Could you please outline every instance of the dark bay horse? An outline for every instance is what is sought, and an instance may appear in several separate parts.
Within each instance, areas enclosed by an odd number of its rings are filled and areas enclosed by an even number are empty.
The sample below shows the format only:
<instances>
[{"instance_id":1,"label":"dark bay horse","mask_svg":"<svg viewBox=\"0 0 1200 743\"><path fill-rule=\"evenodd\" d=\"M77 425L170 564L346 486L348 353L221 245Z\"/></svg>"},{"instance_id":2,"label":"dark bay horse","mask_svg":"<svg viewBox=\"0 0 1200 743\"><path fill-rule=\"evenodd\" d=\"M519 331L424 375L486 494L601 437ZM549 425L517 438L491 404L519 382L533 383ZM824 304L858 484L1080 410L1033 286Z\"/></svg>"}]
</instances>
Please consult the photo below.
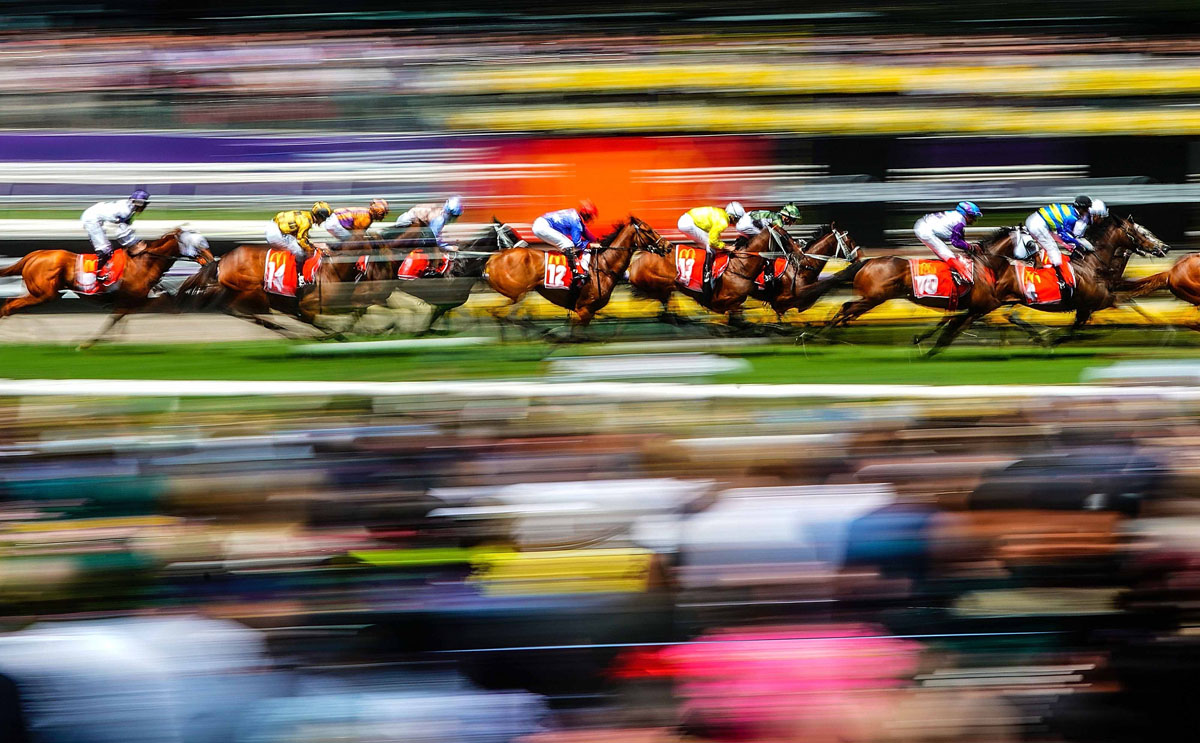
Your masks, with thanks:
<instances>
[{"instance_id":1,"label":"dark bay horse","mask_svg":"<svg viewBox=\"0 0 1200 743\"><path fill-rule=\"evenodd\" d=\"M494 290L509 299L509 303L492 311L500 323L510 322L508 313L530 291L536 291L551 302L573 313L573 330L587 326L598 311L607 304L617 283L623 276L634 252L639 250L661 253L670 245L644 222L631 215L627 221L616 224L612 232L601 239L599 248L594 251L585 282L571 289L546 288L544 284L546 251L535 248L518 246L499 252L487 260L483 275Z\"/></svg>"},{"instance_id":2,"label":"dark bay horse","mask_svg":"<svg viewBox=\"0 0 1200 743\"><path fill-rule=\"evenodd\" d=\"M731 250L728 264L723 274L714 281L714 288L708 297L703 291L694 291L677 283L678 271L675 259L675 247L655 232L651 234L659 247L658 251L638 253L629 266L629 281L637 295L658 301L663 305L663 316L669 315L667 308L671 295L678 292L689 297L705 308L717 314L728 314L741 306L753 290L756 278L762 271L768 260L762 255L777 247L781 253L786 232L779 228L771 227L761 231L747 242L746 247ZM697 252L703 257L703 249L696 248ZM692 246L680 245L685 249Z\"/></svg>"},{"instance_id":3,"label":"dark bay horse","mask_svg":"<svg viewBox=\"0 0 1200 743\"><path fill-rule=\"evenodd\" d=\"M1074 339L1095 312L1116 306L1121 298L1119 290L1126 284L1122 276L1132 255L1163 257L1168 253L1169 247L1146 228L1127 217L1123 218L1114 214L1089 225L1086 237L1096 248L1095 252L1083 254L1076 250L1071 256L1071 265L1076 277L1076 289L1061 301L1048 304L1032 303L1017 284L1015 265L1009 264L1013 280L1005 283L1000 299L1005 304L1026 306L1043 312L1074 313L1075 319L1068 331L1054 340L1052 346ZM976 318L951 318L946 324L934 347L945 347ZM1007 319L1028 331L1034 330L1010 313ZM999 254L1011 261L1011 253L998 249Z\"/></svg>"},{"instance_id":4,"label":"dark bay horse","mask_svg":"<svg viewBox=\"0 0 1200 743\"><path fill-rule=\"evenodd\" d=\"M103 301L112 301L113 312L97 335L81 345L87 348L128 315L148 307L151 292L178 258L193 259L203 266L216 263L206 240L199 232L177 228L142 247L127 251L128 259L119 283L113 289L97 296ZM0 305L0 317L5 317L23 308L43 303L58 297L60 291L75 289L79 254L63 250L38 250L28 254L14 264L0 271L0 276L21 275L27 292Z\"/></svg>"},{"instance_id":5,"label":"dark bay horse","mask_svg":"<svg viewBox=\"0 0 1200 743\"><path fill-rule=\"evenodd\" d=\"M815 283L829 259L840 258L854 262L860 249L847 232L837 230L835 223L819 227L807 244L798 243L787 232L782 232L781 237L786 260L783 270L763 287L755 285L750 294L751 298L768 303L775 312L780 321L789 310L796 309L802 312L810 308L817 299L803 290Z\"/></svg>"},{"instance_id":6,"label":"dark bay horse","mask_svg":"<svg viewBox=\"0 0 1200 743\"><path fill-rule=\"evenodd\" d=\"M410 231L390 240L377 241L375 249L368 253L365 268L355 279L359 286L354 293L354 304L359 307L382 303L395 290L419 299L433 307L433 311L423 333L429 333L437 321L447 313L465 304L473 290L482 279L484 268L490 258L498 252L525 245L513 228L494 219L477 237L464 242L454 253L445 273L435 277L404 280L397 279L397 270L412 251L424 247L413 247L420 229Z\"/></svg>"}]
</instances>

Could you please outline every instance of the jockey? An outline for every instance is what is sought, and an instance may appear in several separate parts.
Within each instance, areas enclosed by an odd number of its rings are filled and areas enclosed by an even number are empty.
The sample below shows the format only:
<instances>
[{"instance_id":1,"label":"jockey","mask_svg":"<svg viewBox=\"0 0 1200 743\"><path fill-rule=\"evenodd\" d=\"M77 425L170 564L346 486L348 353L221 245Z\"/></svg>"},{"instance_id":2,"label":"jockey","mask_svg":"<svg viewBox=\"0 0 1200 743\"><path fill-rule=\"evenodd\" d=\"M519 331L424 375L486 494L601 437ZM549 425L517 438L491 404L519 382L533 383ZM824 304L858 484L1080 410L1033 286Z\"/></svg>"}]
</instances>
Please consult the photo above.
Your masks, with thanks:
<instances>
[{"instance_id":1,"label":"jockey","mask_svg":"<svg viewBox=\"0 0 1200 743\"><path fill-rule=\"evenodd\" d=\"M387 202L381 199L374 199L368 207L340 208L334 210L331 216L320 225L324 229L340 241L344 242L353 238L353 232L361 232L370 227L372 223L383 219L387 215L389 210Z\"/></svg>"},{"instance_id":2,"label":"jockey","mask_svg":"<svg viewBox=\"0 0 1200 743\"><path fill-rule=\"evenodd\" d=\"M1109 213L1103 201L1094 201L1086 195L1079 195L1072 204L1051 204L1039 209L1026 219L1025 226L1045 252L1048 260L1055 270L1061 283L1074 289L1075 283L1073 273L1062 272L1062 259L1060 245L1070 252L1076 247L1089 252L1096 250L1083 236L1092 219L1106 217Z\"/></svg>"},{"instance_id":3,"label":"jockey","mask_svg":"<svg viewBox=\"0 0 1200 743\"><path fill-rule=\"evenodd\" d=\"M965 226L973 222L983 214L977 205L969 201L959 202L954 211L930 213L921 218L914 224L914 232L922 243L949 265L953 281L960 286L971 283L968 277L969 271L963 259L952 251L952 247L965 252L971 251L972 247L965 239Z\"/></svg>"},{"instance_id":4,"label":"jockey","mask_svg":"<svg viewBox=\"0 0 1200 743\"><path fill-rule=\"evenodd\" d=\"M113 249L105 233L104 224L109 223L117 226L116 238L123 247L128 248L135 245L144 246L133 231L132 223L137 214L143 211L148 203L150 196L145 190L139 189L134 191L127 200L100 202L86 209L81 216L82 225L89 236L97 256L96 270L98 274L111 257Z\"/></svg>"},{"instance_id":5,"label":"jockey","mask_svg":"<svg viewBox=\"0 0 1200 743\"><path fill-rule=\"evenodd\" d=\"M703 283L705 294L710 293L712 288L712 268L716 250L726 247L720 238L722 232L732 223L736 223L747 215L740 202L732 201L723 209L719 207L699 207L691 209L679 218L677 225L679 230L692 239L695 244L706 251L706 255L703 274Z\"/></svg>"},{"instance_id":6,"label":"jockey","mask_svg":"<svg viewBox=\"0 0 1200 743\"><path fill-rule=\"evenodd\" d=\"M272 246L289 250L296 258L298 288L306 285L303 276L303 264L308 257L309 251L316 250L316 246L309 240L309 232L314 225L323 223L331 217L332 210L329 204L320 200L308 211L299 210L279 212L265 230L266 241Z\"/></svg>"},{"instance_id":7,"label":"jockey","mask_svg":"<svg viewBox=\"0 0 1200 743\"><path fill-rule=\"evenodd\" d=\"M747 213L738 220L735 227L738 232L748 237L752 237L771 225L789 226L796 223L801 218L801 213L794 203L788 203L778 212L772 212L768 210L756 210Z\"/></svg>"},{"instance_id":8,"label":"jockey","mask_svg":"<svg viewBox=\"0 0 1200 743\"><path fill-rule=\"evenodd\" d=\"M442 205L432 204L423 204L415 206L398 217L393 224L398 227L409 227L414 225L426 227L431 231L436 245L440 250L453 253L458 247L442 236L445 225L454 221L461 216L463 209L462 197L452 194Z\"/></svg>"},{"instance_id":9,"label":"jockey","mask_svg":"<svg viewBox=\"0 0 1200 743\"><path fill-rule=\"evenodd\" d=\"M572 289L585 278L578 269L575 252L585 248L591 243L597 242L597 238L589 231L587 224L593 221L598 213L595 205L590 199L583 199L575 209L565 209L547 213L535 219L532 225L532 231L541 241L562 251L567 259L573 275Z\"/></svg>"}]
</instances>

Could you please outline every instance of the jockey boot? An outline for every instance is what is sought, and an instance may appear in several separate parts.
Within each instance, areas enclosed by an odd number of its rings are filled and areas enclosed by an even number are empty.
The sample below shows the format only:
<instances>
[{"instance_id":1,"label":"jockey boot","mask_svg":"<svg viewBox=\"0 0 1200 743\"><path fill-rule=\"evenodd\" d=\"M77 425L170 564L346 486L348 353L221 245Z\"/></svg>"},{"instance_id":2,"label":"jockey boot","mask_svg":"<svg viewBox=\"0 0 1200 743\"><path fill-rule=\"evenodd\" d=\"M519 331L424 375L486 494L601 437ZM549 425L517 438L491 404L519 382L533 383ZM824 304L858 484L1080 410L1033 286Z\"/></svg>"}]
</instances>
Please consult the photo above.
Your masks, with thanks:
<instances>
[{"instance_id":1,"label":"jockey boot","mask_svg":"<svg viewBox=\"0 0 1200 743\"><path fill-rule=\"evenodd\" d=\"M966 266L963 258L956 256L947 261L954 283L959 286L966 286L972 283L967 277L968 270Z\"/></svg>"},{"instance_id":2,"label":"jockey boot","mask_svg":"<svg viewBox=\"0 0 1200 743\"><path fill-rule=\"evenodd\" d=\"M702 275L702 288L703 302L706 304L710 303L715 290L713 273L713 269L715 258L715 251L711 249L705 250L705 260Z\"/></svg>"},{"instance_id":3,"label":"jockey boot","mask_svg":"<svg viewBox=\"0 0 1200 743\"><path fill-rule=\"evenodd\" d=\"M564 250L563 253L567 260L569 269L572 273L572 279L570 287L572 291L578 289L583 283L585 278L578 268L577 258L574 250Z\"/></svg>"},{"instance_id":4,"label":"jockey boot","mask_svg":"<svg viewBox=\"0 0 1200 743\"><path fill-rule=\"evenodd\" d=\"M1064 299L1072 295L1075 290L1075 284L1073 280L1073 275L1069 280L1061 265L1053 267L1055 271L1060 287L1061 294Z\"/></svg>"},{"instance_id":5,"label":"jockey boot","mask_svg":"<svg viewBox=\"0 0 1200 743\"><path fill-rule=\"evenodd\" d=\"M97 278L103 280L106 276L106 268L112 254L111 252L96 252L97 257L95 271Z\"/></svg>"}]
</instances>

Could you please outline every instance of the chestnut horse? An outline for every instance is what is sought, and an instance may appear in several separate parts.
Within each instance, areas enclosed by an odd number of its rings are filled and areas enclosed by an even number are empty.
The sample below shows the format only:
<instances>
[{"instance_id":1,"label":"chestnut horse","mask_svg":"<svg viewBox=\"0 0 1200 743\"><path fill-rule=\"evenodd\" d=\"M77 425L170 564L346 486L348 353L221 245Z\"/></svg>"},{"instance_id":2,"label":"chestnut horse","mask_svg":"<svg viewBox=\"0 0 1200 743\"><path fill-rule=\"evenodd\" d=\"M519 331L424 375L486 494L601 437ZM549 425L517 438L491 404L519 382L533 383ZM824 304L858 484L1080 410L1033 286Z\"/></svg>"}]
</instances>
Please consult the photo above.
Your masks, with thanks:
<instances>
[{"instance_id":1,"label":"chestnut horse","mask_svg":"<svg viewBox=\"0 0 1200 743\"><path fill-rule=\"evenodd\" d=\"M586 279L582 284L571 289L545 288L544 283L546 251L529 247L514 247L500 252L488 259L483 275L493 289L509 299L509 303L494 310L493 314L501 324L509 322L508 313L530 291L535 290L548 300L574 314L573 330L587 326L598 311L607 304L616 285L625 272L635 251L665 252L671 246L646 223L631 215L627 221L616 224L613 231L600 241L600 247L593 251Z\"/></svg>"},{"instance_id":2,"label":"chestnut horse","mask_svg":"<svg viewBox=\"0 0 1200 743\"><path fill-rule=\"evenodd\" d=\"M125 317L146 307L151 292L179 257L194 260L203 265L216 264L206 239L198 232L177 227L143 247L129 250L126 266L119 282L114 288L97 296L113 303L114 310L98 334L81 345L87 348ZM23 308L40 304L58 297L60 291L75 290L79 253L63 250L38 250L28 254L11 266L0 270L0 276L21 275L27 292L0 305L0 319Z\"/></svg>"},{"instance_id":3,"label":"chestnut horse","mask_svg":"<svg viewBox=\"0 0 1200 743\"><path fill-rule=\"evenodd\" d=\"M176 295L177 309L206 309L216 307L236 317L244 319L289 337L288 329L264 317L273 309L316 327L315 317L331 307L348 301L347 296L353 287L354 260L335 260L330 253L324 257L311 285L299 291L297 298L266 292L264 280L267 253L271 248L266 245L240 245L217 261L206 266L182 284Z\"/></svg>"}]
</instances>

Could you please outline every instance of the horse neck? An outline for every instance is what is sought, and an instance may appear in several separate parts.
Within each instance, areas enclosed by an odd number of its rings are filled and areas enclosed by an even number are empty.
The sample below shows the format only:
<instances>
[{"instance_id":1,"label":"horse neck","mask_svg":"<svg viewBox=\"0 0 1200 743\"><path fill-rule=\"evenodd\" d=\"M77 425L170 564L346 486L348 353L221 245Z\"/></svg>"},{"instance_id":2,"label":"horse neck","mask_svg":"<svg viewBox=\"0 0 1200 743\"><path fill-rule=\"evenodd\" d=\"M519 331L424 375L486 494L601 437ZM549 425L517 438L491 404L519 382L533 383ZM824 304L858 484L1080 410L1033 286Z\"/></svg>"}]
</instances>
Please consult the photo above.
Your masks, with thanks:
<instances>
[{"instance_id":1,"label":"horse neck","mask_svg":"<svg viewBox=\"0 0 1200 743\"><path fill-rule=\"evenodd\" d=\"M178 247L178 238L170 235L148 245L144 250L134 255L129 255L128 259L143 272L157 279L167 272L179 258L178 254L158 252L160 248L165 247L172 239Z\"/></svg>"},{"instance_id":2,"label":"horse neck","mask_svg":"<svg viewBox=\"0 0 1200 743\"><path fill-rule=\"evenodd\" d=\"M831 256L836 249L837 241L836 235L831 232L820 237L813 243L805 248L803 248L789 237L785 238L785 248L788 253L798 259L795 263L795 270L802 274L809 274L813 277L818 276L824 268L825 262L809 258L809 256ZM803 264L808 260L812 260L815 265L807 266Z\"/></svg>"}]
</instances>

